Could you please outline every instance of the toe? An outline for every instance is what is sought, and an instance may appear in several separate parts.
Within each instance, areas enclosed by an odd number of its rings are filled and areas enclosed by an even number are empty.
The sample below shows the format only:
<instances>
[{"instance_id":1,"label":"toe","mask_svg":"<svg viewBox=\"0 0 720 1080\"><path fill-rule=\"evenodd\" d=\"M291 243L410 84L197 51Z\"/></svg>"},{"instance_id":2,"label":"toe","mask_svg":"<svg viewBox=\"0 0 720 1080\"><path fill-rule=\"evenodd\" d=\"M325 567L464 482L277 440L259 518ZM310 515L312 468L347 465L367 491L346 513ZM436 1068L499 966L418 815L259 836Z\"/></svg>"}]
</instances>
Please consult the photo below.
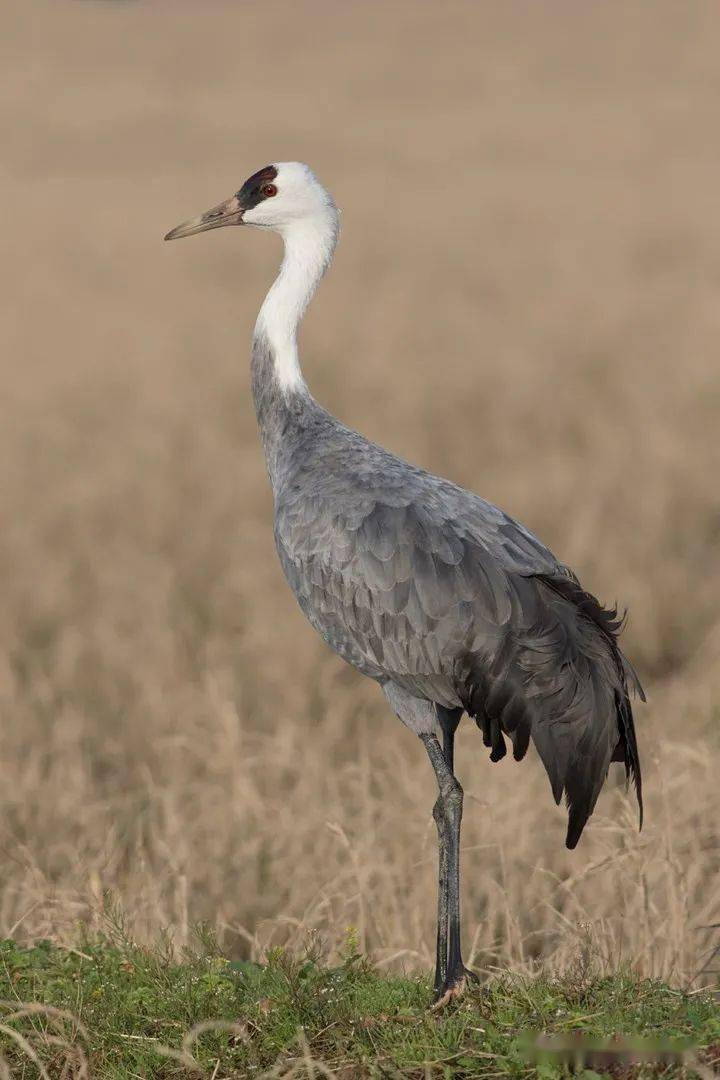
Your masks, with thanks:
<instances>
[{"instance_id":1,"label":"toe","mask_svg":"<svg viewBox=\"0 0 720 1080\"><path fill-rule=\"evenodd\" d=\"M463 973L458 977L447 983L441 990L437 999L431 1007L431 1011L438 1011L446 1007L450 1002L459 998L465 991L468 981L467 974Z\"/></svg>"}]
</instances>

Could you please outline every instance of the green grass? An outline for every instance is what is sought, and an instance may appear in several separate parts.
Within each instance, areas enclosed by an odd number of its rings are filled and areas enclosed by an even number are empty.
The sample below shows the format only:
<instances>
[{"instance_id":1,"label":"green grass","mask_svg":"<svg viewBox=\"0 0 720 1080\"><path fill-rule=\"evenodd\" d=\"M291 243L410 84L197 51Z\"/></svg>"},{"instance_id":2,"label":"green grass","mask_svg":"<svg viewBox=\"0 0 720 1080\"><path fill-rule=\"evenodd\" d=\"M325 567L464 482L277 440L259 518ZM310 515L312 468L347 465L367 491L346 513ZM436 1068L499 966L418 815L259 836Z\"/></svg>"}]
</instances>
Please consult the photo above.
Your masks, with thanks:
<instances>
[{"instance_id":1,"label":"green grass","mask_svg":"<svg viewBox=\"0 0 720 1080\"><path fill-rule=\"evenodd\" d=\"M49 1077L98 1077L107 1078L205 1076L209 1078L273 1076L411 1077L560 1076L564 1069L549 1050L543 1060L531 1061L532 1032L595 1045L624 1036L626 1046L642 1037L654 1046L678 1044L661 1063L639 1065L586 1052L584 1075L592 1077L609 1067L614 1076L655 1075L711 1075L720 1065L720 1005L710 992L687 995L659 983L635 980L629 973L603 978L579 971L566 979L501 977L439 1014L427 1011L430 989L427 978L381 976L359 956L351 955L339 967L325 967L312 958L299 962L278 950L265 966L229 962L219 955L191 956L179 963L162 951L101 940L71 952L42 942L30 948L7 941L0 943L0 1076L42 1077L41 1064Z\"/></svg>"}]
</instances>

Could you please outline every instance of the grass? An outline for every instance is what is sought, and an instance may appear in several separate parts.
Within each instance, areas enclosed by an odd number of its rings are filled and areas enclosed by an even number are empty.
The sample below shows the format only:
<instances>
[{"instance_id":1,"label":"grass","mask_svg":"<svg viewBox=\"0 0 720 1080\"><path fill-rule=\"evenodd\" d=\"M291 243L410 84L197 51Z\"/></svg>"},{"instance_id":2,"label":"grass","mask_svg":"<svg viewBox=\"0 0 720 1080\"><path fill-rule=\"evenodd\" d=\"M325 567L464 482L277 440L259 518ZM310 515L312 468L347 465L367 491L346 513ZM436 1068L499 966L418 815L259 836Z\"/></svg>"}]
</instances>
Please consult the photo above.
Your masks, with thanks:
<instances>
[{"instance_id":1,"label":"grass","mask_svg":"<svg viewBox=\"0 0 720 1080\"><path fill-rule=\"evenodd\" d=\"M213 950L174 961L171 952L101 939L71 951L44 941L28 948L6 939L0 946L0 979L3 1014L0 1018L0 1075L71 1077L105 1078L203 1076L214 1078L242 1076L445 1077L560 1075L564 1072L554 1049L533 1060L531 1045L536 1033L557 1038L576 1049L583 1042L586 1077L609 1068L597 1047L610 1041L615 1051L610 1068L619 1075L689 1075L696 1067L707 1076L720 1062L720 1011L716 997L706 991L688 995L656 981L638 979L627 972L604 978L580 967L563 979L500 975L439 1015L428 1010L430 987L427 977L382 976L357 952L348 951L340 965L327 967L310 955L301 960L278 948L264 965L229 961ZM660 1046L665 1054L651 1064L633 1063L628 1050Z\"/></svg>"},{"instance_id":2,"label":"grass","mask_svg":"<svg viewBox=\"0 0 720 1080\"><path fill-rule=\"evenodd\" d=\"M202 5L34 2L3 13L3 176L12 213L4 226L0 369L7 420L0 427L0 937L53 942L29 948L6 942L0 966L2 1060L18 1077L105 1077L290 1075L325 1070L425 1077L529 1073L524 1031L606 1040L614 1035L694 1042L707 1069L719 1040L716 1003L700 985L717 979L720 878L720 581L719 438L720 142L717 138L718 5L630 5L620 21L612 4L396 3L376 3L243 5L217 0L210 20ZM565 824L536 756L489 765L474 724L461 726L456 762L465 793L462 908L468 959L490 988L439 1016L427 1012L428 972L434 948L437 879L432 776L421 745L393 717L377 687L345 668L309 628L287 590L272 544L271 500L248 387L246 343L280 250L258 231L229 230L177 246L161 242L168 227L231 193L250 171L278 157L306 157L344 208L342 246L301 334L304 369L317 400L369 437L497 502L531 528L604 600L631 608L624 643L648 690L649 706L636 710L647 800L643 833L615 770L577 851L563 847ZM208 923L219 945L192 956L192 926ZM143 948L105 934L110 896L129 936ZM322 935L324 956L306 957L309 930ZM592 972L573 961L587 942ZM358 926L356 950L344 942L347 924Z\"/></svg>"},{"instance_id":3,"label":"grass","mask_svg":"<svg viewBox=\"0 0 720 1080\"><path fill-rule=\"evenodd\" d=\"M588 936L599 974L629 970L679 989L717 979L720 908L720 503L720 364L720 140L716 139L720 10L717 4L529 3L525 0L237 4L149 3L3 4L2 176L5 187L0 342L0 936L77 947L105 931L109 895L132 939L151 945L167 930L182 961L195 923L208 923L231 961L263 961L279 945L301 958L310 929L322 934L327 964L340 966L346 925L358 926L358 949L388 974L430 970L434 952L437 873L434 780L421 744L396 720L377 686L348 669L314 633L290 595L273 547L271 498L248 383L247 340L281 251L263 231L228 229L173 246L161 242L166 229L233 192L249 172L275 158L307 158L343 208L342 244L301 331L303 368L316 399L366 436L498 503L538 534L600 598L631 610L624 645L645 683L650 703L636 710L646 801L643 833L615 765L579 847L565 850L565 809L556 807L536 753L491 765L474 723L460 726L456 759L464 794L462 900L467 961L480 972L565 973ZM76 994L46 997L85 1019L89 1040L109 1038L88 1014L87 972L71 952ZM156 1037L167 1044L203 1015L192 1008ZM412 1039L412 1025L392 1024L387 1037ZM124 1054L142 1042L115 1037Z\"/></svg>"}]
</instances>

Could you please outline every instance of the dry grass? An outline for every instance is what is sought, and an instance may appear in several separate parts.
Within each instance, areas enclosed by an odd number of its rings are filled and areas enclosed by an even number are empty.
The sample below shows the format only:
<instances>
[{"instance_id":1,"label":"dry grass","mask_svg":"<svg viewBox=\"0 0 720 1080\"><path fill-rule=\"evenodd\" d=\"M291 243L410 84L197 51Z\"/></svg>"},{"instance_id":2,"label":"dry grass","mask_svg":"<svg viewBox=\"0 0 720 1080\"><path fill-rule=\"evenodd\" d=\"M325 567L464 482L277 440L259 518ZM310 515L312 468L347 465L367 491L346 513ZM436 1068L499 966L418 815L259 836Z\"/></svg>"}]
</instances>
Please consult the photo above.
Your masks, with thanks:
<instances>
[{"instance_id":1,"label":"dry grass","mask_svg":"<svg viewBox=\"0 0 720 1080\"><path fill-rule=\"evenodd\" d=\"M245 343L279 251L265 236L232 231L167 247L159 239L170 225L215 203L266 160L301 157L311 162L345 208L343 245L304 330L305 369L316 395L345 420L408 457L479 491L531 525L603 597L630 605L626 642L651 695L638 717L647 788L647 828L637 836L632 806L613 777L578 852L563 850L564 825L536 760L490 766L476 730L461 731L458 769L465 788L464 907L472 963L524 969L540 957L558 968L589 947L611 968L624 960L644 973L685 981L700 969L714 940L702 927L720 921L719 540L720 149L716 138L720 15L712 5L569 3L328 4L45 3L3 14L3 373L6 420L0 431L1 563L0 933L70 942L119 909L131 934L145 940L165 929L182 945L199 919L214 925L228 950L256 956L270 943L302 944L313 927L333 954L351 923L374 958L411 967L431 964L435 874L432 778L421 747L391 716L376 690L327 652L292 603L272 550L270 500L248 392Z\"/></svg>"}]
</instances>

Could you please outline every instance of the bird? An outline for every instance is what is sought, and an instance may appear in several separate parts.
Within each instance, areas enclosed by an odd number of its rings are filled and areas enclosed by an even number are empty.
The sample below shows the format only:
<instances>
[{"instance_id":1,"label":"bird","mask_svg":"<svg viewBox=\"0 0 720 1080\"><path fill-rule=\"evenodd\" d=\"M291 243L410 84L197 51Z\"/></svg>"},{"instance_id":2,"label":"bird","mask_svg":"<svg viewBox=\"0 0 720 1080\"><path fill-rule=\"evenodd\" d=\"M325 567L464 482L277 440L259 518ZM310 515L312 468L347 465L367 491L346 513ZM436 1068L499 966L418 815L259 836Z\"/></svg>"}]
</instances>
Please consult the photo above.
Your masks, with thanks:
<instances>
[{"instance_id":1,"label":"bird","mask_svg":"<svg viewBox=\"0 0 720 1080\"><path fill-rule=\"evenodd\" d=\"M284 241L283 263L259 311L251 346L251 389L274 502L274 539L284 575L304 615L338 656L379 685L394 713L423 742L439 788L433 812L438 838L439 862L434 1007L441 1008L460 996L477 977L462 961L460 909L460 834L464 792L454 772L454 737L463 715L475 721L493 763L505 756L509 742L515 760L522 760L532 740L547 773L556 804L564 797L568 807L567 848L575 848L613 762L621 762L634 786L642 828L642 779L630 696L646 700L639 679L617 642L625 621L615 608L604 607L532 532L493 504L454 483L407 462L348 427L313 398L300 367L297 326L332 260L339 234L339 212L331 196L305 163L280 161L254 172L228 200L169 231L166 241L229 226L275 231Z\"/></svg>"}]
</instances>

